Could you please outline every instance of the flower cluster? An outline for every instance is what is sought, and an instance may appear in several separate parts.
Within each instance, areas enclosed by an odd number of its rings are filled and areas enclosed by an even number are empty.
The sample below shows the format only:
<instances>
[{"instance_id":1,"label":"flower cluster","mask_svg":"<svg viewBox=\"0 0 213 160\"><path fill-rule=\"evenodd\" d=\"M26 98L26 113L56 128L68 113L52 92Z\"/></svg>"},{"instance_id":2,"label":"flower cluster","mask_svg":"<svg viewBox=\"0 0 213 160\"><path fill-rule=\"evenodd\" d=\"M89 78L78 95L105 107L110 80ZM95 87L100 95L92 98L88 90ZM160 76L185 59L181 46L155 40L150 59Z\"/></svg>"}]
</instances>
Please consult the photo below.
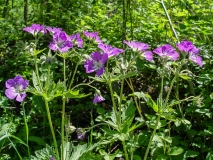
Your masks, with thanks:
<instances>
[{"instance_id":1,"label":"flower cluster","mask_svg":"<svg viewBox=\"0 0 213 160\"><path fill-rule=\"evenodd\" d=\"M39 32L43 32L41 33L46 34L48 30L49 32L52 36L52 42L50 42L49 48L54 51L59 51L60 53L69 52L67 51L73 47L73 44L77 44L78 47L82 48L83 46L83 41L80 36L80 34L74 34L71 36L67 35L67 33L60 28L50 27L46 27L39 24L34 24L30 26L23 29L23 30L28 32L34 35L35 37Z\"/></svg>"},{"instance_id":2,"label":"flower cluster","mask_svg":"<svg viewBox=\"0 0 213 160\"><path fill-rule=\"evenodd\" d=\"M84 66L86 70L86 73L90 73L95 72L97 76L101 76L104 72L104 66L110 57L113 57L125 51L107 44L104 44L98 35L98 32L92 32L84 31L83 34L89 39L94 41L97 45L100 51L92 52L89 58L85 60ZM29 32L35 36L39 33L47 34L47 30L52 36L52 42L50 42L49 48L54 51L58 51L61 53L68 52L69 49L73 48L74 44L80 48L83 48L83 41L78 33L70 36L64 31L60 28L50 27L45 27L39 24L33 24L32 26L24 28L23 30ZM28 84L28 81L24 81L21 76L18 76L13 79L9 79L6 83L7 90L5 92L9 99L13 99L16 97L16 101L23 101L26 95L24 92ZM201 66L203 65L202 58L198 55L199 49L194 46L192 42L188 41L183 41L176 45L179 50L184 53L189 55L189 59L194 62ZM148 44L140 42L132 41L125 41L124 39L123 43L129 46L134 52L138 52L140 57L142 57L149 61L153 61L153 55ZM165 44L153 50L153 52L163 58L168 60L172 60L176 61L179 57L179 53L169 44ZM95 95L93 102L95 104L105 100L100 93Z\"/></svg>"},{"instance_id":3,"label":"flower cluster","mask_svg":"<svg viewBox=\"0 0 213 160\"><path fill-rule=\"evenodd\" d=\"M128 42L124 40L123 43L127 44L129 47L133 49L133 51L138 51L139 53L143 53L140 55L146 59L146 60L151 61L153 60L153 56L151 51L146 51L150 48L148 44L139 42L132 41Z\"/></svg>"},{"instance_id":4,"label":"flower cluster","mask_svg":"<svg viewBox=\"0 0 213 160\"><path fill-rule=\"evenodd\" d=\"M16 101L21 102L23 101L26 96L26 95L25 91L29 83L28 81L23 79L21 75L20 77L19 75L17 76L13 79L8 79L5 84L5 85L7 89L5 91L6 96L10 99L16 99Z\"/></svg>"},{"instance_id":5,"label":"flower cluster","mask_svg":"<svg viewBox=\"0 0 213 160\"><path fill-rule=\"evenodd\" d=\"M183 41L175 46L177 46L177 47L180 51L185 53L189 55L189 59L196 63L197 63L201 68L203 64L202 60L202 56L201 58L198 54L199 52L199 49L195 47L191 41Z\"/></svg>"}]
</instances>

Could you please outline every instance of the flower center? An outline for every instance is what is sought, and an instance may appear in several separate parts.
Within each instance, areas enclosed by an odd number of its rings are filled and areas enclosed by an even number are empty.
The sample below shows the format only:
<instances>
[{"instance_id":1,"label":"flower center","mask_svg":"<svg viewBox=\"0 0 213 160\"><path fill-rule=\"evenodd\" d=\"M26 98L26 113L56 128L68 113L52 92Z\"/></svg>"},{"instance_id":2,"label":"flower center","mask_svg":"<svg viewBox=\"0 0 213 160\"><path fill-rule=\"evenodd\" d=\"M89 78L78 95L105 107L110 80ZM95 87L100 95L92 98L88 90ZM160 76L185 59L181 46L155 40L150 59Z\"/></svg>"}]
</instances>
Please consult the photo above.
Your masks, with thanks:
<instances>
[{"instance_id":1,"label":"flower center","mask_svg":"<svg viewBox=\"0 0 213 160\"><path fill-rule=\"evenodd\" d=\"M19 94L22 94L24 92L23 87L23 85L15 85L15 92Z\"/></svg>"},{"instance_id":2,"label":"flower center","mask_svg":"<svg viewBox=\"0 0 213 160\"><path fill-rule=\"evenodd\" d=\"M57 45L59 48L63 48L65 41L63 40L59 40L57 43Z\"/></svg>"},{"instance_id":3,"label":"flower center","mask_svg":"<svg viewBox=\"0 0 213 160\"><path fill-rule=\"evenodd\" d=\"M95 69L99 69L102 68L103 65L101 61L93 61L94 66L93 64L93 66Z\"/></svg>"}]
</instances>

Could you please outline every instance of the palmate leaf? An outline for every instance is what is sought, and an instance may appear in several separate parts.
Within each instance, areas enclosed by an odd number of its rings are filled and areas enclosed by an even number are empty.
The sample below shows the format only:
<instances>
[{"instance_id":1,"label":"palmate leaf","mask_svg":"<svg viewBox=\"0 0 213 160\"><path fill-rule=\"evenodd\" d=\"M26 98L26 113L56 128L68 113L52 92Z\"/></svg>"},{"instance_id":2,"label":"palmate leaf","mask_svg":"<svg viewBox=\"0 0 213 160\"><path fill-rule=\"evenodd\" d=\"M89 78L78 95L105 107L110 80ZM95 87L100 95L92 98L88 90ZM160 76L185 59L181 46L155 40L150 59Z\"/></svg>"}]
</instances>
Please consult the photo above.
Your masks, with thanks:
<instances>
[{"instance_id":1,"label":"palmate leaf","mask_svg":"<svg viewBox=\"0 0 213 160\"><path fill-rule=\"evenodd\" d=\"M72 154L68 160L89 160L87 156L88 155L90 155L91 151L100 144L98 143L96 143L88 147L87 144L80 145L80 144L75 147L73 147L74 149L72 150Z\"/></svg>"},{"instance_id":2,"label":"palmate leaf","mask_svg":"<svg viewBox=\"0 0 213 160\"><path fill-rule=\"evenodd\" d=\"M56 159L56 157L53 147L50 147L50 146L46 144L46 148L44 148L41 150L35 151L35 156L31 156L31 160L50 160L51 156L53 159Z\"/></svg>"},{"instance_id":3,"label":"palmate leaf","mask_svg":"<svg viewBox=\"0 0 213 160\"><path fill-rule=\"evenodd\" d=\"M47 97L48 101L50 101L54 99L56 97L58 97L63 96L64 86L62 82L58 82L56 85L52 80L49 84L48 90L47 94L48 92Z\"/></svg>"}]
</instances>

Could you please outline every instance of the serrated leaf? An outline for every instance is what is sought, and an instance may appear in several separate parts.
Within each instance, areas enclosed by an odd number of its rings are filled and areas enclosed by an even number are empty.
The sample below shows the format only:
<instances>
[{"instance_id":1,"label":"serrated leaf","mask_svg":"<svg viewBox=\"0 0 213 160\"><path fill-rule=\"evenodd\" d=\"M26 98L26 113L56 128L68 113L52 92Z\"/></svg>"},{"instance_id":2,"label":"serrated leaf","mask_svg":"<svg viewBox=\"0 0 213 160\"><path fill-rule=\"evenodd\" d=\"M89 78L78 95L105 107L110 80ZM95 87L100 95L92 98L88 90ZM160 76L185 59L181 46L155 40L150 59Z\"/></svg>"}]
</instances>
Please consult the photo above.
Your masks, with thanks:
<instances>
[{"instance_id":1,"label":"serrated leaf","mask_svg":"<svg viewBox=\"0 0 213 160\"><path fill-rule=\"evenodd\" d=\"M32 77L33 85L35 89L36 89L38 93L41 93L41 91L39 87L38 77L37 77L35 72L33 70Z\"/></svg>"}]
</instances>

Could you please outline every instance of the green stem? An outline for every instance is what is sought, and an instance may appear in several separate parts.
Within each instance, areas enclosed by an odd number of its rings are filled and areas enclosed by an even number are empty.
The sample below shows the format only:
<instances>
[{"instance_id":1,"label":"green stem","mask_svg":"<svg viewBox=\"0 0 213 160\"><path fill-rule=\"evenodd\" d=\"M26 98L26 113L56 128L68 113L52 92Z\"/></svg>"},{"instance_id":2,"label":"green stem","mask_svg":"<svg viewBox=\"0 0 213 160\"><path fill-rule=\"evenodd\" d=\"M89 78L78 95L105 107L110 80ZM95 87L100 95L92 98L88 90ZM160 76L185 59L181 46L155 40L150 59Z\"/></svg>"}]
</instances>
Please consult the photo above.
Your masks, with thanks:
<instances>
[{"instance_id":1,"label":"green stem","mask_svg":"<svg viewBox=\"0 0 213 160\"><path fill-rule=\"evenodd\" d=\"M119 122L121 125L121 108L123 96L123 91L124 83L124 79L123 77L121 84L120 97L119 110Z\"/></svg>"},{"instance_id":2,"label":"green stem","mask_svg":"<svg viewBox=\"0 0 213 160\"><path fill-rule=\"evenodd\" d=\"M117 113L117 109L113 94L113 89L112 88L111 81L107 79L108 78L104 75L110 90L111 100L112 98L113 110L114 114L115 112L117 124L118 126L118 130L120 131L121 130L121 126L119 118Z\"/></svg>"},{"instance_id":3,"label":"green stem","mask_svg":"<svg viewBox=\"0 0 213 160\"><path fill-rule=\"evenodd\" d=\"M129 79L129 83L126 79L126 81L128 85L132 91L135 103L135 104L140 116L145 122L148 128L149 129L150 129L146 121L145 120L145 119L142 114L142 111L138 103L135 95L134 94L135 90L134 92L134 87L130 78Z\"/></svg>"},{"instance_id":4,"label":"green stem","mask_svg":"<svg viewBox=\"0 0 213 160\"><path fill-rule=\"evenodd\" d=\"M65 108L66 98L67 97L63 96L62 101L63 101L62 108L62 115L61 130L61 142L62 146L61 151L61 156L62 160L64 160L64 129L65 125L64 121L65 113ZM66 92L66 64L65 57L63 57L63 67L64 81L64 88Z\"/></svg>"},{"instance_id":5,"label":"green stem","mask_svg":"<svg viewBox=\"0 0 213 160\"><path fill-rule=\"evenodd\" d=\"M163 86L164 76L164 72L161 78L161 84L160 97L160 103L162 104L160 104L162 108L163 104Z\"/></svg>"},{"instance_id":6,"label":"green stem","mask_svg":"<svg viewBox=\"0 0 213 160\"><path fill-rule=\"evenodd\" d=\"M43 97L45 102L45 106L46 108L48 119L51 131L54 143L55 150L57 158L57 160L60 160L59 155L57 144L55 135L52 123L50 112L48 102L49 101L45 98L47 97Z\"/></svg>"},{"instance_id":7,"label":"green stem","mask_svg":"<svg viewBox=\"0 0 213 160\"><path fill-rule=\"evenodd\" d=\"M45 86L45 92L47 96L49 86L50 72L50 66L48 66L48 70L47 79Z\"/></svg>"},{"instance_id":8,"label":"green stem","mask_svg":"<svg viewBox=\"0 0 213 160\"><path fill-rule=\"evenodd\" d=\"M40 91L42 91L43 93L43 91L40 80L38 68L37 63L37 57L38 56L34 55L34 60L36 72L37 79L39 84Z\"/></svg>"},{"instance_id":9,"label":"green stem","mask_svg":"<svg viewBox=\"0 0 213 160\"><path fill-rule=\"evenodd\" d=\"M30 152L29 143L28 145L29 133L29 129L27 123L25 111L24 104L23 102L21 103L23 111L24 121L26 132L26 140L28 151L28 156L31 157L30 154L31 156Z\"/></svg>"},{"instance_id":10,"label":"green stem","mask_svg":"<svg viewBox=\"0 0 213 160\"><path fill-rule=\"evenodd\" d=\"M72 77L69 87L69 89L70 89L73 83L75 75L77 71L77 69L79 65L79 63L80 61L76 64Z\"/></svg>"},{"instance_id":11,"label":"green stem","mask_svg":"<svg viewBox=\"0 0 213 160\"><path fill-rule=\"evenodd\" d=\"M122 141L122 143L124 151L125 156L125 160L129 160L128 154L126 149L125 142L126 141Z\"/></svg>"},{"instance_id":12,"label":"green stem","mask_svg":"<svg viewBox=\"0 0 213 160\"><path fill-rule=\"evenodd\" d=\"M152 141L156 132L158 124L160 120L160 115L158 115L157 120L155 125L154 130L152 133L151 137L146 150L145 155L143 160L146 160L149 152L149 150L151 146Z\"/></svg>"}]
</instances>

